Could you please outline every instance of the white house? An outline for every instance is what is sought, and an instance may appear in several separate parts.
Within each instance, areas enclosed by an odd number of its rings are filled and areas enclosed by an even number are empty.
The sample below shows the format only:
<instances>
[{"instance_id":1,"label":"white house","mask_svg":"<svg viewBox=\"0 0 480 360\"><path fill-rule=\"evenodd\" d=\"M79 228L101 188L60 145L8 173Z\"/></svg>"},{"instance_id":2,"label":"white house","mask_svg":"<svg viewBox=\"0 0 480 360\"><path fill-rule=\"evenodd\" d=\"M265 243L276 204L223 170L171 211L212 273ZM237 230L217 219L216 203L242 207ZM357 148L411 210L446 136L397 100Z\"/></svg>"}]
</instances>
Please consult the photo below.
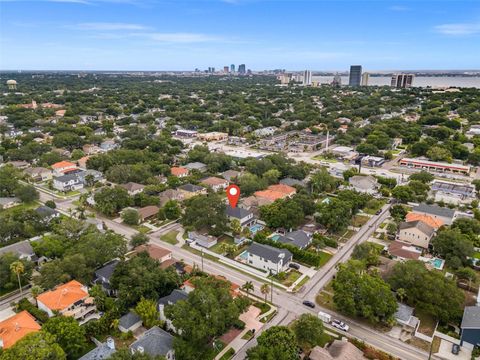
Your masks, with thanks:
<instances>
[{"instance_id":1,"label":"white house","mask_svg":"<svg viewBox=\"0 0 480 360\"><path fill-rule=\"evenodd\" d=\"M255 268L262 269L273 274L276 274L284 271L288 268L288 264L291 262L293 255L289 250L283 249L279 249L274 247L253 242L247 250L248 254L247 263Z\"/></svg>"},{"instance_id":2,"label":"white house","mask_svg":"<svg viewBox=\"0 0 480 360\"><path fill-rule=\"evenodd\" d=\"M228 206L226 208L226 214L230 221L234 219L238 220L239 221L241 226L244 227L253 225L256 221L253 211L238 207L234 207Z\"/></svg>"},{"instance_id":3,"label":"white house","mask_svg":"<svg viewBox=\"0 0 480 360\"><path fill-rule=\"evenodd\" d=\"M77 173L72 173L74 174L68 174L56 177L53 178L53 185L54 189L65 192L70 191L77 190L83 188L84 185L80 177Z\"/></svg>"}]
</instances>

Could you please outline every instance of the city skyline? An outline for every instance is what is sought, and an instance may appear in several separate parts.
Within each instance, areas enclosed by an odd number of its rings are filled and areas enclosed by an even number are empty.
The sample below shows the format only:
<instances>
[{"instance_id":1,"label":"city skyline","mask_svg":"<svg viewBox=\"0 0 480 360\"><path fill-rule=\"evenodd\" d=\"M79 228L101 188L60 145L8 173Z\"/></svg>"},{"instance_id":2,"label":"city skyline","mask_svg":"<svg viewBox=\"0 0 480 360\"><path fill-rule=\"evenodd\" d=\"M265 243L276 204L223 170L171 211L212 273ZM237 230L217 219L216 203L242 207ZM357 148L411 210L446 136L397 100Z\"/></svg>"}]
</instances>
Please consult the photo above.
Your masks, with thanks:
<instances>
[{"instance_id":1,"label":"city skyline","mask_svg":"<svg viewBox=\"0 0 480 360\"><path fill-rule=\"evenodd\" d=\"M241 0L179 1L173 2L145 0L0 0L1 14L1 53L0 70L111 70L140 71L205 69L214 65L218 69L228 64L247 64L247 69L258 70L281 68L300 71L306 69L332 71L347 70L351 64L362 64L365 70L378 71L409 69L478 69L480 26L480 6L472 1L413 2L409 1L344 1L337 3L330 1L279 1ZM398 52L398 48L408 48L410 51ZM305 13L312 15L305 19Z\"/></svg>"}]
</instances>

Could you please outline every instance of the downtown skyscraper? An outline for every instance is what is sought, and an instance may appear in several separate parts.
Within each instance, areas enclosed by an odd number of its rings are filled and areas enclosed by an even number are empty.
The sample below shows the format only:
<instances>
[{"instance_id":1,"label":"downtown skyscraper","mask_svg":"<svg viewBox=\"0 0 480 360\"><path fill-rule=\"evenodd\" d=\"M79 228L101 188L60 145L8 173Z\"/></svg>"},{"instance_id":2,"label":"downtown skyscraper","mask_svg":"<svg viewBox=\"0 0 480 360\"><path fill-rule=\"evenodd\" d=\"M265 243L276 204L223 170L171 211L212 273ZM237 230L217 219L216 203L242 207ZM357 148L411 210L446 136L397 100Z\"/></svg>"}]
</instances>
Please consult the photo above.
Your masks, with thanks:
<instances>
[{"instance_id":1,"label":"downtown skyscraper","mask_svg":"<svg viewBox=\"0 0 480 360\"><path fill-rule=\"evenodd\" d=\"M362 66L360 65L353 65L350 67L349 80L349 86L356 87L360 86L361 84L362 70Z\"/></svg>"}]
</instances>

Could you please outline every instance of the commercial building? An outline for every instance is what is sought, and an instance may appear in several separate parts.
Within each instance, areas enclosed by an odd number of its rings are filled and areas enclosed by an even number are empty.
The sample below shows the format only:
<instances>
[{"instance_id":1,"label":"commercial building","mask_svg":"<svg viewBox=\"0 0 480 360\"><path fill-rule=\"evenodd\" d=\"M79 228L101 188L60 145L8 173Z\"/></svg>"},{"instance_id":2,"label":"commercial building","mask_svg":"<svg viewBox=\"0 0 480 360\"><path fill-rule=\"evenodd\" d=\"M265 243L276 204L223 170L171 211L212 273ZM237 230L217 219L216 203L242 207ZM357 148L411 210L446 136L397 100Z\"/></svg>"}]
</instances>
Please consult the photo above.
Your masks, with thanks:
<instances>
[{"instance_id":1,"label":"commercial building","mask_svg":"<svg viewBox=\"0 0 480 360\"><path fill-rule=\"evenodd\" d=\"M238 73L242 75L246 74L246 65L244 64L240 64L238 67Z\"/></svg>"},{"instance_id":2,"label":"commercial building","mask_svg":"<svg viewBox=\"0 0 480 360\"><path fill-rule=\"evenodd\" d=\"M400 166L416 169L434 172L442 172L456 174L469 175L471 169L470 166L466 165L457 164L453 163L437 162L416 158L402 158L399 163Z\"/></svg>"},{"instance_id":3,"label":"commercial building","mask_svg":"<svg viewBox=\"0 0 480 360\"><path fill-rule=\"evenodd\" d=\"M349 86L356 87L360 86L361 84L362 70L362 66L360 65L353 65L350 67L349 80Z\"/></svg>"},{"instance_id":4,"label":"commercial building","mask_svg":"<svg viewBox=\"0 0 480 360\"><path fill-rule=\"evenodd\" d=\"M396 88L408 88L412 87L414 78L416 76L413 74L393 74L391 80L391 87Z\"/></svg>"},{"instance_id":5,"label":"commercial building","mask_svg":"<svg viewBox=\"0 0 480 360\"><path fill-rule=\"evenodd\" d=\"M454 183L443 181L435 180L431 187L430 194L436 202L442 202L456 205L467 204L471 203L471 201L475 199L475 187L471 185Z\"/></svg>"},{"instance_id":6,"label":"commercial building","mask_svg":"<svg viewBox=\"0 0 480 360\"><path fill-rule=\"evenodd\" d=\"M371 75L367 72L366 72L362 74L362 78L361 83L362 86L368 86L369 79L369 75Z\"/></svg>"}]
</instances>

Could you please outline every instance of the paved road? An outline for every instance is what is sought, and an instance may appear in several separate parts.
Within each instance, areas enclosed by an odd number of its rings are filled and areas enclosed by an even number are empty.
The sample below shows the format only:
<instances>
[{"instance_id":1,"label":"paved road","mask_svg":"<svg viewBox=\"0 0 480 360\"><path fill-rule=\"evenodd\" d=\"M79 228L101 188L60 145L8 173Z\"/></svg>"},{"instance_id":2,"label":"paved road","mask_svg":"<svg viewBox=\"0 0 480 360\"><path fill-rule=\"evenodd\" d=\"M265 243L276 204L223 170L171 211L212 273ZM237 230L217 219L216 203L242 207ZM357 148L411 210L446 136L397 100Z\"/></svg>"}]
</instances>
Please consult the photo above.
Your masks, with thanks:
<instances>
[{"instance_id":1,"label":"paved road","mask_svg":"<svg viewBox=\"0 0 480 360\"><path fill-rule=\"evenodd\" d=\"M336 264L347 260L356 244L366 240L375 229L375 225L381 223L387 216L389 205L385 205L380 216L374 216L325 266L322 270L306 284L306 291L299 295L291 294L275 288L273 294L273 302L279 307L279 311L273 321L266 325L264 329L274 325L286 325L300 315L307 312L316 314L321 308L313 310L305 307L302 303L304 298L313 299L319 290L330 281L335 273ZM428 358L428 354L423 351L376 331L369 327L346 318L327 309L323 309L337 318L346 322L350 325L349 336L354 336L386 352L405 360L422 360ZM264 283L220 263L203 258L203 268L206 272L223 276L235 283L241 285L247 281L251 281L254 286L254 294L261 298L260 287ZM172 251L174 257L191 265L195 264L201 267L202 261L201 257L177 246L169 244L160 240L160 236L170 231L179 229L181 224L173 223L153 233L149 234L150 242ZM128 237L138 232L134 229L101 216L96 217L101 220L112 230ZM66 214L70 215L69 208L75 207L72 203L76 199L60 200L49 194L40 192L40 201L53 200L57 203L57 209ZM243 359L248 348L255 345L256 340L252 339L240 350L234 359Z\"/></svg>"}]
</instances>

